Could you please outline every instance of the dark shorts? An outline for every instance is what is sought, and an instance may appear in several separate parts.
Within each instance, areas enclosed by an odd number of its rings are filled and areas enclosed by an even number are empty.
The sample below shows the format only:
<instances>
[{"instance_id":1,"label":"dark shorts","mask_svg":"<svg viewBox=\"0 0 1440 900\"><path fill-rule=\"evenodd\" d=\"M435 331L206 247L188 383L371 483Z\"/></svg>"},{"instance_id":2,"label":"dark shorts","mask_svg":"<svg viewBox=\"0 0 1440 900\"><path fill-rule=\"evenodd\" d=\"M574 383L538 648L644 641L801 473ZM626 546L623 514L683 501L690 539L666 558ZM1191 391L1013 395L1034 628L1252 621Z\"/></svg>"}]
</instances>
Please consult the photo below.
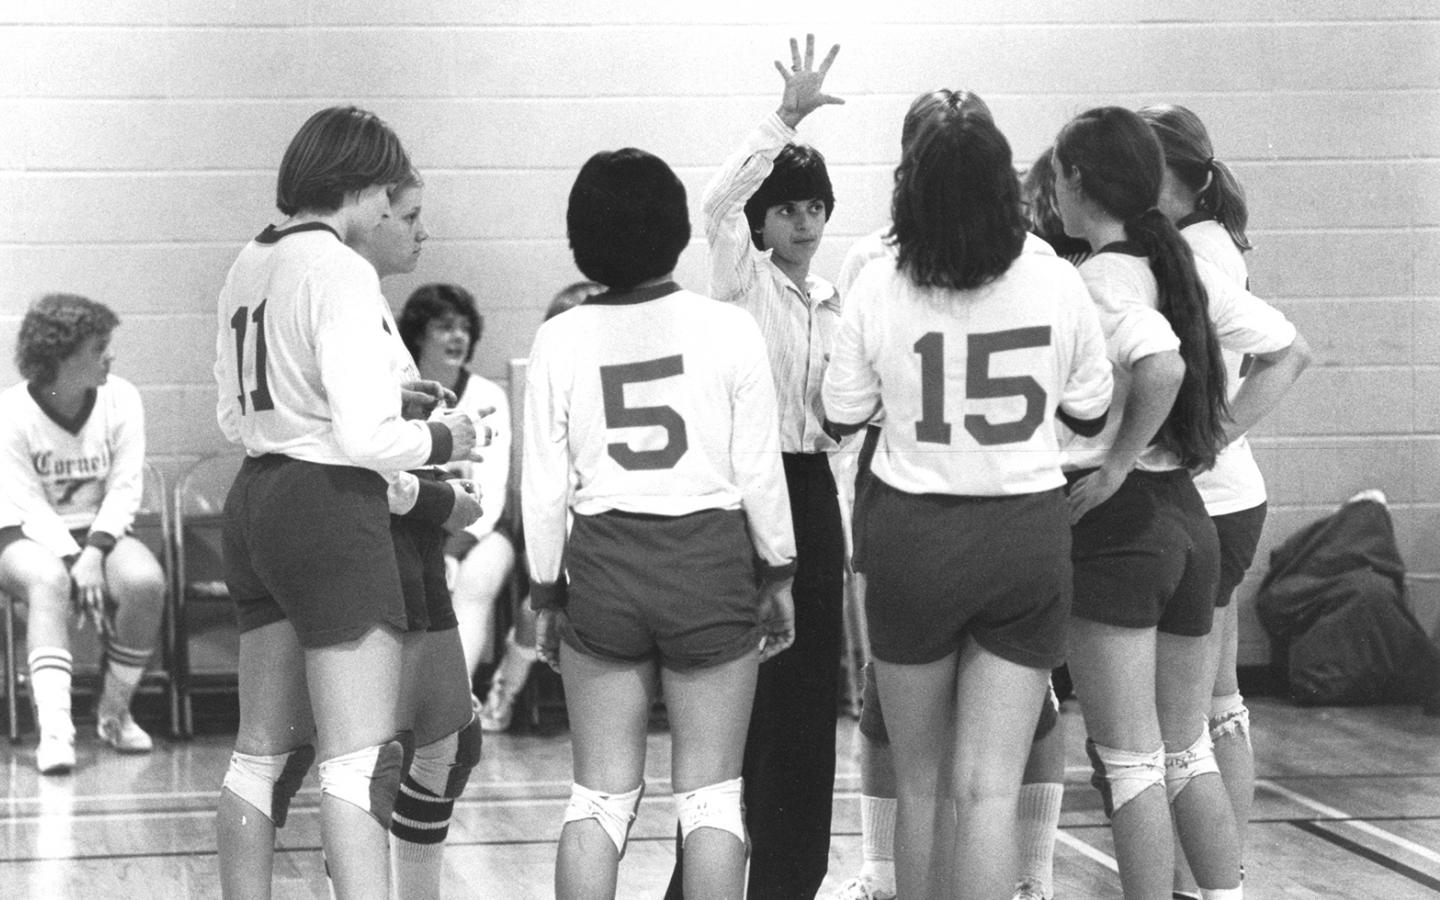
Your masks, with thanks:
<instances>
[{"instance_id":1,"label":"dark shorts","mask_svg":"<svg viewBox=\"0 0 1440 900\"><path fill-rule=\"evenodd\" d=\"M1244 510L1212 517L1218 540L1220 565L1218 586L1215 601L1216 608L1225 608L1230 604L1233 594L1253 561L1267 515L1267 504L1262 502L1259 506Z\"/></svg>"},{"instance_id":2,"label":"dark shorts","mask_svg":"<svg viewBox=\"0 0 1440 900\"><path fill-rule=\"evenodd\" d=\"M1202 636L1210 632L1219 573L1219 549L1214 527L1187 470L1156 472L1135 470L1112 497L1086 514L1073 528L1074 593L1073 614L1082 619L1121 627L1150 628L1181 636ZM1067 473L1071 483L1089 471Z\"/></svg>"},{"instance_id":3,"label":"dark shorts","mask_svg":"<svg viewBox=\"0 0 1440 900\"><path fill-rule=\"evenodd\" d=\"M569 600L562 638L572 649L603 659L631 662L654 660L673 670L689 670L726 663L758 650L762 634L754 552L742 511L708 510L675 517L616 512L575 516L565 551Z\"/></svg>"},{"instance_id":4,"label":"dark shorts","mask_svg":"<svg viewBox=\"0 0 1440 900\"><path fill-rule=\"evenodd\" d=\"M868 739L876 743L889 745L890 740L884 718L873 663L867 663L863 669L864 682L859 730ZM1059 720L1060 710L1058 698L1052 685L1047 691L1040 710L1036 729L1032 741L1037 742L1049 735Z\"/></svg>"},{"instance_id":5,"label":"dark shorts","mask_svg":"<svg viewBox=\"0 0 1440 900\"><path fill-rule=\"evenodd\" d=\"M389 521L399 577L408 621L407 630L413 632L427 631L434 632L447 630L458 626L446 578L444 549L448 534L440 526L392 515Z\"/></svg>"},{"instance_id":6,"label":"dark shorts","mask_svg":"<svg viewBox=\"0 0 1440 900\"><path fill-rule=\"evenodd\" d=\"M1065 497L1060 489L1016 496L982 497L904 493L875 478L870 484L856 527L865 542L866 614L874 657L893 664L926 664L957 651L968 634L989 652L1021 665L1049 670L1065 660L1065 628L1071 600L1070 533Z\"/></svg>"},{"instance_id":7,"label":"dark shorts","mask_svg":"<svg viewBox=\"0 0 1440 900\"><path fill-rule=\"evenodd\" d=\"M223 538L226 580L242 633L281 620L291 621L304 648L324 647L357 639L380 624L403 632L407 623L391 533L385 481L378 473L357 467L322 465L273 454L245 460L226 499Z\"/></svg>"}]
</instances>

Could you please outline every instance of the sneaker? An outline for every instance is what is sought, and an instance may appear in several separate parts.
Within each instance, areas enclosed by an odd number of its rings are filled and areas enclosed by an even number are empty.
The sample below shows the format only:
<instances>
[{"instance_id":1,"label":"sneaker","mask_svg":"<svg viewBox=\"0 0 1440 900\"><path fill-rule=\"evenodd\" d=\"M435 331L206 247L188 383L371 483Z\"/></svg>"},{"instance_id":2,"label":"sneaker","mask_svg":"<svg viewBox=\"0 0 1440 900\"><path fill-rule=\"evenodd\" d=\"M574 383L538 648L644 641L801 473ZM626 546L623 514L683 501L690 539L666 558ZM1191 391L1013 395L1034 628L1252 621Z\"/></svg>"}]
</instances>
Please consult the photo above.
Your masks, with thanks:
<instances>
[{"instance_id":1,"label":"sneaker","mask_svg":"<svg viewBox=\"0 0 1440 900\"><path fill-rule=\"evenodd\" d=\"M70 773L76 765L76 759L73 735L53 734L42 733L36 751L36 763L39 773L43 775L58 775Z\"/></svg>"},{"instance_id":2,"label":"sneaker","mask_svg":"<svg viewBox=\"0 0 1440 900\"><path fill-rule=\"evenodd\" d=\"M506 689L505 682L497 678L493 684L485 702L478 712L478 717L481 729L485 732L498 733L507 731L512 721L516 696Z\"/></svg>"},{"instance_id":3,"label":"sneaker","mask_svg":"<svg viewBox=\"0 0 1440 900\"><path fill-rule=\"evenodd\" d=\"M894 900L896 894L892 891L884 891L882 887L868 875L862 874L853 877L842 883L835 893L831 895L830 900Z\"/></svg>"},{"instance_id":4,"label":"sneaker","mask_svg":"<svg viewBox=\"0 0 1440 900\"><path fill-rule=\"evenodd\" d=\"M97 734L102 741L120 753L149 753L153 748L153 740L133 719L128 711L119 717L101 717L97 723Z\"/></svg>"}]
</instances>

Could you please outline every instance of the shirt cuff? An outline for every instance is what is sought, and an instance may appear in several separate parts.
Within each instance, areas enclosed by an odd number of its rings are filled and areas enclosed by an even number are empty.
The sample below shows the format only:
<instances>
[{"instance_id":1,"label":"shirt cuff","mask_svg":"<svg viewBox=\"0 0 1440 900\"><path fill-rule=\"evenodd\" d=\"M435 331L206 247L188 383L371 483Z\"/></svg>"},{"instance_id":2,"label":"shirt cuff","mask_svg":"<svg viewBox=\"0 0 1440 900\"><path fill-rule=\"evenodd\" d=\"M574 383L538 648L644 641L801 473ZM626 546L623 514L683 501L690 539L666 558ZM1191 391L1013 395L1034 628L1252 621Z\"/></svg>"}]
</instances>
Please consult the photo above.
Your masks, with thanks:
<instances>
[{"instance_id":1,"label":"shirt cuff","mask_svg":"<svg viewBox=\"0 0 1440 900\"><path fill-rule=\"evenodd\" d=\"M758 579L763 584L770 584L792 578L796 573L797 565L794 561L779 565L772 565L758 560L756 566Z\"/></svg>"},{"instance_id":2,"label":"shirt cuff","mask_svg":"<svg viewBox=\"0 0 1440 900\"><path fill-rule=\"evenodd\" d=\"M117 541L116 537L108 533L101 531L91 531L88 535L86 542L86 546L94 547L99 550L104 554L107 554L113 550Z\"/></svg>"},{"instance_id":3,"label":"shirt cuff","mask_svg":"<svg viewBox=\"0 0 1440 900\"><path fill-rule=\"evenodd\" d=\"M438 422L426 422L432 441L431 455L426 459L426 465L432 465L441 464L449 461L453 452L453 438L448 427Z\"/></svg>"},{"instance_id":4,"label":"shirt cuff","mask_svg":"<svg viewBox=\"0 0 1440 900\"><path fill-rule=\"evenodd\" d=\"M443 524L453 511L455 498L454 491L448 481L425 479L421 479L418 486L418 491L415 504L405 517L437 525Z\"/></svg>"},{"instance_id":5,"label":"shirt cuff","mask_svg":"<svg viewBox=\"0 0 1440 900\"><path fill-rule=\"evenodd\" d=\"M548 610L564 610L568 603L568 583L563 574L558 581L550 583L532 582L530 592L532 609L537 612Z\"/></svg>"}]
</instances>

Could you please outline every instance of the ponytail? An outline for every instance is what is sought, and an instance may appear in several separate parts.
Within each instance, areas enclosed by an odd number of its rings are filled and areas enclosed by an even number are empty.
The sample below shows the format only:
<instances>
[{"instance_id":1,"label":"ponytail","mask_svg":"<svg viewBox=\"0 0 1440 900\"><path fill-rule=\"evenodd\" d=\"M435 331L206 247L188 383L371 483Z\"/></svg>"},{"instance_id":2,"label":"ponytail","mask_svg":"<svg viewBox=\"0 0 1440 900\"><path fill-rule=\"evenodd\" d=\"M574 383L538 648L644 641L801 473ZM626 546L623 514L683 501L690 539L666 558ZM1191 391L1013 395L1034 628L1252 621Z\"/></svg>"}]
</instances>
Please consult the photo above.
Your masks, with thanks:
<instances>
[{"instance_id":1,"label":"ponytail","mask_svg":"<svg viewBox=\"0 0 1440 900\"><path fill-rule=\"evenodd\" d=\"M1248 212L1244 190L1228 166L1215 158L1210 138L1204 124L1194 112L1181 105L1160 104L1142 108L1137 113L1158 139L1164 154L1165 164L1185 186L1196 194L1198 207L1209 213L1224 227L1239 250L1244 252L1253 248L1246 235Z\"/></svg>"},{"instance_id":2,"label":"ponytail","mask_svg":"<svg viewBox=\"0 0 1440 900\"><path fill-rule=\"evenodd\" d=\"M1210 180L1201 190L1198 196L1199 205L1211 214L1224 227L1239 250L1245 252L1254 248L1245 233L1248 222L1248 211L1244 191L1227 164L1211 157L1208 162Z\"/></svg>"},{"instance_id":3,"label":"ponytail","mask_svg":"<svg viewBox=\"0 0 1440 900\"><path fill-rule=\"evenodd\" d=\"M1185 376L1171 410L1155 439L1159 446L1177 456L1184 467L1209 469L1226 442L1222 421L1228 411L1226 374L1220 346L1209 317L1207 292L1200 279L1188 244L1164 214L1152 207L1125 222L1127 236L1144 251L1158 285L1158 308L1180 340L1180 352L1185 365Z\"/></svg>"}]
</instances>

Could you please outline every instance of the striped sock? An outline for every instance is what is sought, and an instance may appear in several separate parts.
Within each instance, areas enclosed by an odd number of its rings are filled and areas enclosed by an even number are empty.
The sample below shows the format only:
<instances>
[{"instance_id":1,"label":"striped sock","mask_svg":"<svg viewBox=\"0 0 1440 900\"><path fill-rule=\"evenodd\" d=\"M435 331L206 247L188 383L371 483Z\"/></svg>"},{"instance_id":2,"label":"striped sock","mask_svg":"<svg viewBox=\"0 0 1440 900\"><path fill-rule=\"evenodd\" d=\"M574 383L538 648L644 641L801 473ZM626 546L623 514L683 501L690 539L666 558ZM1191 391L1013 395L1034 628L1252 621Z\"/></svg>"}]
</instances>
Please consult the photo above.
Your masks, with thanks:
<instances>
[{"instance_id":1,"label":"striped sock","mask_svg":"<svg viewBox=\"0 0 1440 900\"><path fill-rule=\"evenodd\" d=\"M36 710L37 724L42 734L74 735L74 728L71 716L71 695L73 660L70 651L56 647L39 647L32 650L28 657L32 697Z\"/></svg>"},{"instance_id":2,"label":"striped sock","mask_svg":"<svg viewBox=\"0 0 1440 900\"><path fill-rule=\"evenodd\" d=\"M455 800L435 795L406 774L396 798L391 820L392 856L397 896L403 900L439 900L444 847Z\"/></svg>"},{"instance_id":3,"label":"striped sock","mask_svg":"<svg viewBox=\"0 0 1440 900\"><path fill-rule=\"evenodd\" d=\"M100 704L101 713L105 716L121 716L128 710L130 702L153 652L153 648L137 649L118 644L112 637L106 636L105 642L106 676Z\"/></svg>"}]
</instances>

